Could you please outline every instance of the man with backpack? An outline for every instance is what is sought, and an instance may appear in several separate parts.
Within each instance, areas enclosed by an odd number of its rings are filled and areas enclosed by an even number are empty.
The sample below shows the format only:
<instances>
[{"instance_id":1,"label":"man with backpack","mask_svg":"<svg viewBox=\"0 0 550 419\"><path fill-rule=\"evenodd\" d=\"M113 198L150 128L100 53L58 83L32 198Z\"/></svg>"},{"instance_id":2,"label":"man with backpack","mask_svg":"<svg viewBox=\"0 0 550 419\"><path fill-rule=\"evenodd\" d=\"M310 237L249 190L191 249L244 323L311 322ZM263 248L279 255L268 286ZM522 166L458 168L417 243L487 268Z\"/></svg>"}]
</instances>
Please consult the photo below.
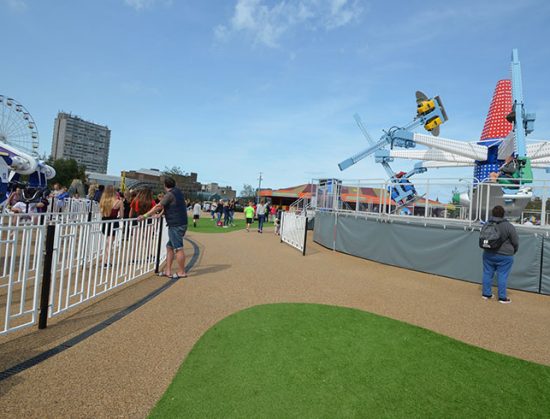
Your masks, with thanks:
<instances>
[{"instance_id":1,"label":"man with backpack","mask_svg":"<svg viewBox=\"0 0 550 419\"><path fill-rule=\"evenodd\" d=\"M518 235L513 225L504 218L505 212L502 206L497 205L492 210L492 216L483 227L481 230L479 242L480 247L484 249L483 256L483 267L482 298L488 300L493 298L492 289L492 281L495 271L497 275L498 293L499 303L506 304L512 302L507 296L507 280L513 264L513 255L518 252L519 244Z\"/></svg>"}]
</instances>

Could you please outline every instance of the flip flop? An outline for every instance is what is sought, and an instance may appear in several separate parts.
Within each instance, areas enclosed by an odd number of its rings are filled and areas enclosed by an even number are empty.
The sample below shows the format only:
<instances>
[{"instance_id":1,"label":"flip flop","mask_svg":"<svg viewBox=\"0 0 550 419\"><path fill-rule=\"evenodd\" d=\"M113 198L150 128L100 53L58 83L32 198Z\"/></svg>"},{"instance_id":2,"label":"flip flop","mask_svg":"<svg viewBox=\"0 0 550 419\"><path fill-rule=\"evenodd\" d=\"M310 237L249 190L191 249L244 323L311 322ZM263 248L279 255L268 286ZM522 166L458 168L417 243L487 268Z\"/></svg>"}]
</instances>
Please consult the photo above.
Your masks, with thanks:
<instances>
[{"instance_id":1,"label":"flip flop","mask_svg":"<svg viewBox=\"0 0 550 419\"><path fill-rule=\"evenodd\" d=\"M172 275L168 275L164 272L161 272L157 274L157 276L162 277L172 277Z\"/></svg>"},{"instance_id":2,"label":"flip flop","mask_svg":"<svg viewBox=\"0 0 550 419\"><path fill-rule=\"evenodd\" d=\"M181 278L187 278L187 274L181 276L177 274L174 274L172 277L173 280L177 280Z\"/></svg>"}]
</instances>

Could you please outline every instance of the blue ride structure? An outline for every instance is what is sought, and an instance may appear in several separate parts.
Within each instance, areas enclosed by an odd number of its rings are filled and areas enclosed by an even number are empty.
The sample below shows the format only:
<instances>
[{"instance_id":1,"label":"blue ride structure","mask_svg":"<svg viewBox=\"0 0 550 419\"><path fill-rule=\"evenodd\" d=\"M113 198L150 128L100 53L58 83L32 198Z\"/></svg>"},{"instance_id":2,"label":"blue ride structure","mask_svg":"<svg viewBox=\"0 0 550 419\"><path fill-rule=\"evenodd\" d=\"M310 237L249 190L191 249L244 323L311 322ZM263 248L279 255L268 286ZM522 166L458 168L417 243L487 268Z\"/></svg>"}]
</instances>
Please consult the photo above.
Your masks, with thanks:
<instances>
[{"instance_id":1,"label":"blue ride structure","mask_svg":"<svg viewBox=\"0 0 550 419\"><path fill-rule=\"evenodd\" d=\"M474 185L474 194L478 193L479 185L493 183L499 186L491 191L491 199L483 200L488 205L503 204L509 215L515 215L522 210L532 197L532 190L528 185L533 182L532 168L547 169L550 165L550 141L537 141L527 144L526 138L534 129L535 114L526 112L523 95L521 67L517 50L513 48L511 60L511 79L500 80L497 84L480 140L468 142L439 137L440 126L449 119L439 96L429 98L421 92L416 92L417 110L416 115L412 121L402 126L395 126L384 132L377 142L372 139L358 115L353 116L370 145L368 148L343 161L339 165L340 170L344 170L374 153L375 161L383 166L389 177L391 195L398 206L403 206L419 198L410 177L432 168L455 167L473 167ZM413 169L407 173L395 173L389 165L397 158L401 159L418 160ZM421 126L432 135L413 131ZM414 149L422 145L427 149Z\"/></svg>"}]
</instances>

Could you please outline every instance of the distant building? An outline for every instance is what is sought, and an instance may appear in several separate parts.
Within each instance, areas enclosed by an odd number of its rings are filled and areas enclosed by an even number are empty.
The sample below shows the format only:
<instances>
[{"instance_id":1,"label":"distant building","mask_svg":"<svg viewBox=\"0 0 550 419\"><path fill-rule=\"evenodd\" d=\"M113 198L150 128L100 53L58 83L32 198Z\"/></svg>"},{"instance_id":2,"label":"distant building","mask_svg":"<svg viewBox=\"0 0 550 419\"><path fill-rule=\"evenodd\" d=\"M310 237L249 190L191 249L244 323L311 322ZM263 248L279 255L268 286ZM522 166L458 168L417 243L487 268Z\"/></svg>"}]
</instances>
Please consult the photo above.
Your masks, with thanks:
<instances>
[{"instance_id":1,"label":"distant building","mask_svg":"<svg viewBox=\"0 0 550 419\"><path fill-rule=\"evenodd\" d=\"M106 174L108 163L111 131L105 126L86 121L77 116L62 112L59 112L54 124L54 128L51 154L54 159L74 159L80 164L84 165L88 171Z\"/></svg>"},{"instance_id":2,"label":"distant building","mask_svg":"<svg viewBox=\"0 0 550 419\"><path fill-rule=\"evenodd\" d=\"M236 199L237 192L233 190L231 186L221 186L217 183L211 183L207 184L201 184L201 190L203 193L207 193L219 195L223 199L230 199L228 200Z\"/></svg>"},{"instance_id":3,"label":"distant building","mask_svg":"<svg viewBox=\"0 0 550 419\"><path fill-rule=\"evenodd\" d=\"M100 173L94 172L90 172L86 171L87 178L89 184L95 183L99 185L112 185L116 188L120 188L121 184L121 177L119 176L108 175Z\"/></svg>"},{"instance_id":4,"label":"distant building","mask_svg":"<svg viewBox=\"0 0 550 419\"><path fill-rule=\"evenodd\" d=\"M163 191L164 180L166 176L163 172L157 169L141 169L139 170L133 170L125 172L127 188L138 188L141 186L147 186L158 192ZM197 173L191 173L183 175L179 175L169 174L176 182L177 187L189 196L201 191L201 185L197 180Z\"/></svg>"}]
</instances>

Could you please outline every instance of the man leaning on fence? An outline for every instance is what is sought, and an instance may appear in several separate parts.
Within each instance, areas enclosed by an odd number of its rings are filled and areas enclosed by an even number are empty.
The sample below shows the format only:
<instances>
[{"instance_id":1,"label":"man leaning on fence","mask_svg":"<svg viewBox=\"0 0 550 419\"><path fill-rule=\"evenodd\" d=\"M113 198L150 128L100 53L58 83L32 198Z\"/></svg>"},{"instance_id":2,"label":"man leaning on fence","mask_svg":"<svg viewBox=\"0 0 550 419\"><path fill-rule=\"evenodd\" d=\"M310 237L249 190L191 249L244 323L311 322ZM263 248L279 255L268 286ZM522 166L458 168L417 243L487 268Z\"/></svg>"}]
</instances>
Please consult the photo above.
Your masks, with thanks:
<instances>
[{"instance_id":1,"label":"man leaning on fence","mask_svg":"<svg viewBox=\"0 0 550 419\"><path fill-rule=\"evenodd\" d=\"M184 195L176 186L174 179L167 177L164 181L166 193L160 202L146 213L138 217L139 221L164 210L164 214L168 228L167 257L165 271L160 275L170 277L176 279L187 277L185 270L185 255L183 245L183 238L187 229L187 210ZM178 268L177 273L172 276L172 266L175 255Z\"/></svg>"}]
</instances>

